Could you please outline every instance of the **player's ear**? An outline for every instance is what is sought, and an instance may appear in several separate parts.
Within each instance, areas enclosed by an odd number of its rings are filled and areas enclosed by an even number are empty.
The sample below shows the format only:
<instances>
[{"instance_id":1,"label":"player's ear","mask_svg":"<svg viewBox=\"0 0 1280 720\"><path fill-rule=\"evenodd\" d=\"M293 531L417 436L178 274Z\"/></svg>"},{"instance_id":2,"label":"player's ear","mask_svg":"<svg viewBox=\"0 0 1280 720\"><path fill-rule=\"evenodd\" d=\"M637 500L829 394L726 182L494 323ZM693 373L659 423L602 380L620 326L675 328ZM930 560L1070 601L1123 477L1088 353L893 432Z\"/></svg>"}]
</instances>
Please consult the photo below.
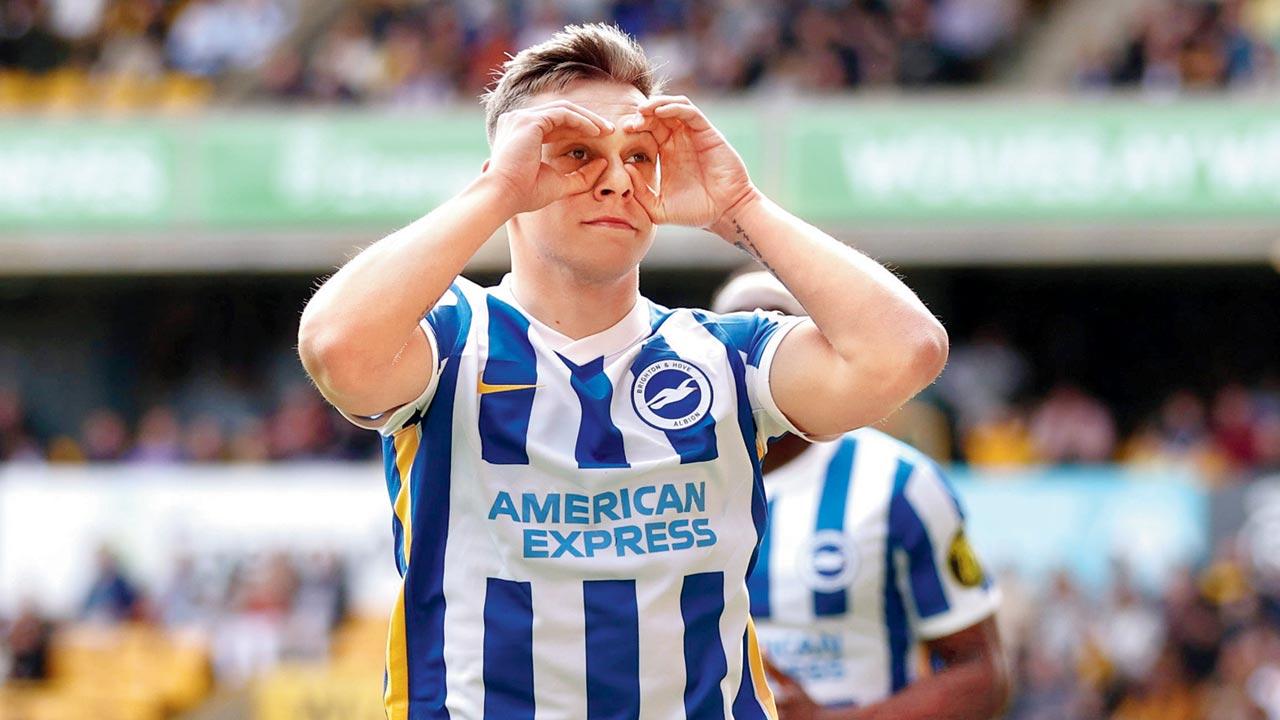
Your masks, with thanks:
<instances>
[{"instance_id":1,"label":"player's ear","mask_svg":"<svg viewBox=\"0 0 1280 720\"><path fill-rule=\"evenodd\" d=\"M481 173L486 173L490 166L490 160L486 159L482 164Z\"/></svg>"}]
</instances>

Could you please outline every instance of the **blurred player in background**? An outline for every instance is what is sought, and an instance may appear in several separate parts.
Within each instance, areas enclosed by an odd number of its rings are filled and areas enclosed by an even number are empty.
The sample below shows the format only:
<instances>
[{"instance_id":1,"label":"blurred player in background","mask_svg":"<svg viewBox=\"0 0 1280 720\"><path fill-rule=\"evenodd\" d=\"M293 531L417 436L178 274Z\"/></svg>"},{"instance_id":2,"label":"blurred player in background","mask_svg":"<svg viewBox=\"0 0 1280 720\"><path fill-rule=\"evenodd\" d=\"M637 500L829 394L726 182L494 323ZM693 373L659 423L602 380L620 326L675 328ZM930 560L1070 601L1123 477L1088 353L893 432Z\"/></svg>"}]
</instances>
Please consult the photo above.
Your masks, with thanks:
<instances>
[{"instance_id":1,"label":"blurred player in background","mask_svg":"<svg viewBox=\"0 0 1280 720\"><path fill-rule=\"evenodd\" d=\"M976 720L994 717L1003 708L1009 693L1005 662L993 616L1000 597L967 539L960 502L937 465L917 450L877 430L863 427L834 441L811 444L791 433L773 441L763 462L770 517L749 582L751 609L766 656L781 720L925 720ZM775 277L757 270L736 276L717 295L711 308L718 313L767 310L802 316L806 311ZM922 643L934 662L937 674L915 678Z\"/></svg>"},{"instance_id":2,"label":"blurred player in background","mask_svg":"<svg viewBox=\"0 0 1280 720\"><path fill-rule=\"evenodd\" d=\"M319 288L300 319L299 353L322 393L354 423L382 433L403 585L391 620L385 700L390 720L638 717L763 718L775 714L749 617L746 583L766 514L759 462L765 438L786 433L837 434L881 418L931 382L946 361L946 332L912 292L883 267L781 209L755 189L738 154L687 98L657 95L652 69L637 43L612 26L574 26L514 56L486 103L491 156L473 184L423 218L366 249ZM638 267L660 223L704 227L773 269L812 311L810 320L750 312L728 317L656 306L639 295ZM498 287L482 288L458 276L472 255L504 224L511 246L512 272Z\"/></svg>"}]
</instances>

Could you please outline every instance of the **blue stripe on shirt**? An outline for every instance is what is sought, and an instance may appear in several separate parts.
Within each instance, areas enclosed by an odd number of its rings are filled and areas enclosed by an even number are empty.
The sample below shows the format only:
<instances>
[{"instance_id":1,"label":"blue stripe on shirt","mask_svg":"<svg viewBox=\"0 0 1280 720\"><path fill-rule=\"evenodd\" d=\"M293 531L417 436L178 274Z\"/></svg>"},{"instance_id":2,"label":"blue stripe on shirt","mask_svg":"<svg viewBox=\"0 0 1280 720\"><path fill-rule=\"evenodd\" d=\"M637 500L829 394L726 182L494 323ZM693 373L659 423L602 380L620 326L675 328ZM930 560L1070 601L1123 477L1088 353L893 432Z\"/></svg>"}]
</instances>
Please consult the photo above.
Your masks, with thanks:
<instances>
[{"instance_id":1,"label":"blue stripe on shirt","mask_svg":"<svg viewBox=\"0 0 1280 720\"><path fill-rule=\"evenodd\" d=\"M384 471L391 503L393 509L399 494L403 480L400 475L397 459L394 436L384 435L381 439L384 464ZM405 557L403 544L404 530L401 520L393 510L392 515L393 545L397 570L402 579L407 569L407 558Z\"/></svg>"},{"instance_id":2,"label":"blue stripe on shirt","mask_svg":"<svg viewBox=\"0 0 1280 720\"><path fill-rule=\"evenodd\" d=\"M687 720L723 720L725 714L724 701L720 684L727 674L727 663L720 632L720 622L724 609L724 574L720 572L710 572L685 576L680 599L684 629L684 652L686 679L684 702Z\"/></svg>"},{"instance_id":3,"label":"blue stripe on shirt","mask_svg":"<svg viewBox=\"0 0 1280 720\"><path fill-rule=\"evenodd\" d=\"M455 305L438 306L427 316L437 337L441 368L436 392L423 417L422 440L408 480L413 504L413 542L405 576L405 604L404 611L409 702L409 716L415 720L447 720L444 644L445 601L443 587L444 564L450 508L450 486L454 405L457 389L459 358L464 348L471 321L471 307L456 285L451 289L457 300Z\"/></svg>"},{"instance_id":4,"label":"blue stripe on shirt","mask_svg":"<svg viewBox=\"0 0 1280 720\"><path fill-rule=\"evenodd\" d=\"M715 316L715 321L727 335L731 344L746 356L747 364L753 367L758 367L770 339L779 327L778 316L760 311L752 312L736 312Z\"/></svg>"},{"instance_id":5,"label":"blue stripe on shirt","mask_svg":"<svg viewBox=\"0 0 1280 720\"><path fill-rule=\"evenodd\" d=\"M530 583L488 578L483 611L484 634L483 647L484 720L533 720L535 713L533 646L533 609Z\"/></svg>"},{"instance_id":6,"label":"blue stripe on shirt","mask_svg":"<svg viewBox=\"0 0 1280 720\"><path fill-rule=\"evenodd\" d=\"M513 388L497 388L481 394L479 408L479 432L483 460L494 464L525 465L529 463L526 444L537 379L537 364L534 349L530 340L528 319L509 305L492 295L488 295L488 351L481 381L490 386L518 386Z\"/></svg>"},{"instance_id":7,"label":"blue stripe on shirt","mask_svg":"<svg viewBox=\"0 0 1280 720\"><path fill-rule=\"evenodd\" d=\"M817 512L815 532L829 530L844 534L847 504L852 480L856 441L853 437L846 436L841 441L827 468ZM839 588L832 591L814 591L812 599L814 616L825 617L844 615L848 609L848 588ZM845 550L843 544L837 549L845 563L852 562L853 558L843 558ZM843 566L835 571L844 571Z\"/></svg>"},{"instance_id":8,"label":"blue stripe on shirt","mask_svg":"<svg viewBox=\"0 0 1280 720\"><path fill-rule=\"evenodd\" d=\"M575 448L575 456L579 468L585 469L602 468L628 468L622 435L611 416L613 385L604 371L604 358L600 357L580 366L557 353L562 362L569 368L571 375L570 384L581 406L581 418Z\"/></svg>"},{"instance_id":9,"label":"blue stripe on shirt","mask_svg":"<svg viewBox=\"0 0 1280 720\"><path fill-rule=\"evenodd\" d=\"M759 543L764 534L767 517L767 509L762 468L762 458L758 451L757 442L758 431L753 414L747 387L746 370L741 353L719 321L722 317L695 310L690 311L703 327L724 345L736 392L737 413L739 428L743 441L745 451L752 467L752 517L756 533L755 544L747 568L747 577L752 573L758 558Z\"/></svg>"},{"instance_id":10,"label":"blue stripe on shirt","mask_svg":"<svg viewBox=\"0 0 1280 720\"><path fill-rule=\"evenodd\" d=\"M750 612L752 616L762 619L771 618L770 577L769 578L770 554L772 546L772 522L767 520L764 532L759 545L756 564L749 577L747 583L750 601ZM774 514L774 502L769 502L768 507L768 517L772 518Z\"/></svg>"},{"instance_id":11,"label":"blue stripe on shirt","mask_svg":"<svg viewBox=\"0 0 1280 720\"><path fill-rule=\"evenodd\" d=\"M931 617L947 611L949 606L938 571L934 549L926 527L906 496L906 486L916 468L912 463L904 459L899 464L889 510L890 536L906 554L908 559L908 579L918 615L923 618Z\"/></svg>"},{"instance_id":12,"label":"blue stripe on shirt","mask_svg":"<svg viewBox=\"0 0 1280 720\"><path fill-rule=\"evenodd\" d=\"M639 658L639 622L635 580L589 580L583 582L585 621L587 720L634 720L638 718L641 700Z\"/></svg>"},{"instance_id":13,"label":"blue stripe on shirt","mask_svg":"<svg viewBox=\"0 0 1280 720\"><path fill-rule=\"evenodd\" d=\"M766 712L757 696L755 684L751 674L750 650L748 644L748 635L744 633L742 644L742 671L739 688L732 707L732 720L769 720Z\"/></svg>"}]
</instances>

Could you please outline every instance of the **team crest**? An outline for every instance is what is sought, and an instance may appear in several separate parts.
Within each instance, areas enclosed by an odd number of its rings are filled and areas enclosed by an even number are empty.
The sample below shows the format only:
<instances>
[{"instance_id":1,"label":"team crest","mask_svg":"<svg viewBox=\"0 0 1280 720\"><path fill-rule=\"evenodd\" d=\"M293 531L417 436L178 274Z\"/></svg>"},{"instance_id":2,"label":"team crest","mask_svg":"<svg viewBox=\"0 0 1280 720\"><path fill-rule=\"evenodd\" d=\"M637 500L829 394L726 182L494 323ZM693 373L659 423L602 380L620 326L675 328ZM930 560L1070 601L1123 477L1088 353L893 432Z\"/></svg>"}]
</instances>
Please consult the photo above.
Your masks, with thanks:
<instances>
[{"instance_id":1,"label":"team crest","mask_svg":"<svg viewBox=\"0 0 1280 720\"><path fill-rule=\"evenodd\" d=\"M955 579L964 587L976 587L983 583L985 574L977 555L962 530L958 530L953 539L948 552L948 565Z\"/></svg>"},{"instance_id":2,"label":"team crest","mask_svg":"<svg viewBox=\"0 0 1280 720\"><path fill-rule=\"evenodd\" d=\"M848 587L855 579L860 568L860 559L853 538L838 530L829 529L816 532L807 544L802 546L798 566L799 574L803 582L816 592L834 592Z\"/></svg>"},{"instance_id":3,"label":"team crest","mask_svg":"<svg viewBox=\"0 0 1280 720\"><path fill-rule=\"evenodd\" d=\"M712 402L712 391L710 381L704 372L692 364L676 359L668 359L655 362L646 367L637 375L632 388L632 402L637 415L650 426L665 431L678 430L694 425L709 413Z\"/></svg>"}]
</instances>

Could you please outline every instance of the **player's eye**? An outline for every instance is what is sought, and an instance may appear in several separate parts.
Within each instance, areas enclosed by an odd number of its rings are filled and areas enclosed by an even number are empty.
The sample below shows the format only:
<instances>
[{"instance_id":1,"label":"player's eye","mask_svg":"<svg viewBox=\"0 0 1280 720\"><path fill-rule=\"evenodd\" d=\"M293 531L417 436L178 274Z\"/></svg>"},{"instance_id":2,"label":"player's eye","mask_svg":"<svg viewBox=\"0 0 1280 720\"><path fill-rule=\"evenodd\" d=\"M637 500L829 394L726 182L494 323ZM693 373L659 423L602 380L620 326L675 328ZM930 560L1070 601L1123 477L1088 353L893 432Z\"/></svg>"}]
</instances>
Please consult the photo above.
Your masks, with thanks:
<instances>
[{"instance_id":1,"label":"player's eye","mask_svg":"<svg viewBox=\"0 0 1280 720\"><path fill-rule=\"evenodd\" d=\"M567 156L575 160L586 160L588 155L587 149L578 147L580 148L573 148L566 153Z\"/></svg>"},{"instance_id":2,"label":"player's eye","mask_svg":"<svg viewBox=\"0 0 1280 720\"><path fill-rule=\"evenodd\" d=\"M650 162L651 159L647 152L640 151L634 153L629 156L628 161L635 163L645 163Z\"/></svg>"}]
</instances>

